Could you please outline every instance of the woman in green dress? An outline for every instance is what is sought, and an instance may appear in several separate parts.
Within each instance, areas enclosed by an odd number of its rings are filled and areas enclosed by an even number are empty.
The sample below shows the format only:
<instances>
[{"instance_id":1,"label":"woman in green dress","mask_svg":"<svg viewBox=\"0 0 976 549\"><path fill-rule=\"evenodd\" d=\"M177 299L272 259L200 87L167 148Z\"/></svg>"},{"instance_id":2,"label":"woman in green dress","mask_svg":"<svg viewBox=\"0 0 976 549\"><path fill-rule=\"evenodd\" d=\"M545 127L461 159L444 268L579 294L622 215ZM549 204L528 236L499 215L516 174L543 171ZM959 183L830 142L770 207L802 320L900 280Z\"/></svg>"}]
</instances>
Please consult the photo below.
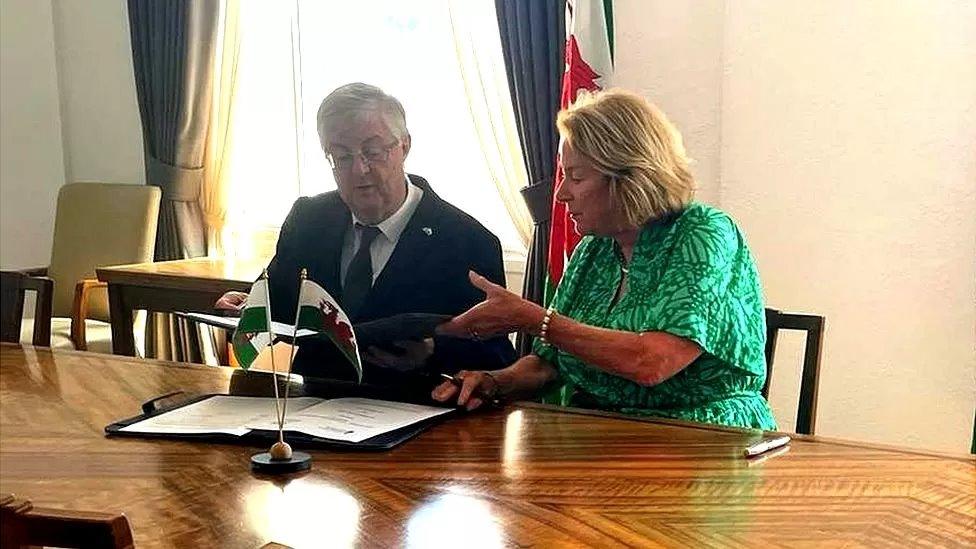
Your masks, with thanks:
<instances>
[{"instance_id":1,"label":"woman in green dress","mask_svg":"<svg viewBox=\"0 0 976 549\"><path fill-rule=\"evenodd\" d=\"M440 401L457 400L458 404L473 410L491 397L533 397L557 379L570 387L571 405L628 413L769 430L777 428L769 407L760 393L766 376L764 307L756 266L740 231L726 213L693 201L694 182L679 134L660 111L635 93L614 90L581 96L573 106L559 113L557 123L561 137L560 158L565 178L555 197L566 205L578 232L584 236L572 256L549 309L544 309L471 272L472 283L486 292L486 300L441 327L442 333L474 338L521 330L537 337L532 353L503 370L490 372L460 371L461 387L446 382L435 388L431 396Z\"/></svg>"}]
</instances>

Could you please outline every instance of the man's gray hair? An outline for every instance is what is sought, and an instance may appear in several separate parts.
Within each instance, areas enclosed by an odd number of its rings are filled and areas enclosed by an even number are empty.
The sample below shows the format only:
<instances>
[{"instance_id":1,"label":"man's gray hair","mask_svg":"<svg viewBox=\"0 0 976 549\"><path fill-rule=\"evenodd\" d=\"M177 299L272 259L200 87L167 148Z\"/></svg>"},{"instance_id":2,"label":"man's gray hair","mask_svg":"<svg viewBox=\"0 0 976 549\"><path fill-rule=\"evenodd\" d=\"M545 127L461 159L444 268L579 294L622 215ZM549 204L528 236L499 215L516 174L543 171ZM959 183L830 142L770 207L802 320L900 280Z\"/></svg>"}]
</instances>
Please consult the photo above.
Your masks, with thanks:
<instances>
[{"instance_id":1,"label":"man's gray hair","mask_svg":"<svg viewBox=\"0 0 976 549\"><path fill-rule=\"evenodd\" d=\"M405 118L405 111L399 100L375 86L359 82L344 85L331 92L321 103L317 113L317 127L321 144L325 149L328 132L337 122L359 118L370 112L381 112L388 128L395 137L401 140L408 135Z\"/></svg>"}]
</instances>

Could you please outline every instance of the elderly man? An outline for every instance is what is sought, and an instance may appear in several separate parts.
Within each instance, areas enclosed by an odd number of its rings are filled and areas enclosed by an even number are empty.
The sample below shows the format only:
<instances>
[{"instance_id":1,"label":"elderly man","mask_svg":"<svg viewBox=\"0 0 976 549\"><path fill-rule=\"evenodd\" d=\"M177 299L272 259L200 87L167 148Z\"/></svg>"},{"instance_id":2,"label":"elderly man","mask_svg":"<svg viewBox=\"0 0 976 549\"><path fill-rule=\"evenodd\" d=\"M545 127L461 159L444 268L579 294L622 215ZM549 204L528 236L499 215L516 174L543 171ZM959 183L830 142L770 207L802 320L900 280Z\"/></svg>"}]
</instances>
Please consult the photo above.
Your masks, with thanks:
<instances>
[{"instance_id":1,"label":"elderly man","mask_svg":"<svg viewBox=\"0 0 976 549\"><path fill-rule=\"evenodd\" d=\"M468 282L468 271L472 269L498 284L505 284L499 239L473 218L438 197L422 177L404 174L404 161L412 146L400 101L372 85L354 83L340 87L327 96L318 109L317 124L322 147L332 167L339 190L297 200L283 223L275 255L268 267L274 320L293 322L300 269L308 268L308 277L336 296L354 324L404 313L437 313L455 316L479 302L484 296ZM407 378L398 371L417 370L432 374L468 369L492 369L506 366L515 359L514 349L504 336L481 341L436 337L418 341L401 341L394 350L371 349L366 352L366 382L393 384ZM294 373L323 377L349 377L328 368L335 356L329 345L313 341L299 346ZM218 301L217 308L239 309L247 295L231 291Z\"/></svg>"}]
</instances>

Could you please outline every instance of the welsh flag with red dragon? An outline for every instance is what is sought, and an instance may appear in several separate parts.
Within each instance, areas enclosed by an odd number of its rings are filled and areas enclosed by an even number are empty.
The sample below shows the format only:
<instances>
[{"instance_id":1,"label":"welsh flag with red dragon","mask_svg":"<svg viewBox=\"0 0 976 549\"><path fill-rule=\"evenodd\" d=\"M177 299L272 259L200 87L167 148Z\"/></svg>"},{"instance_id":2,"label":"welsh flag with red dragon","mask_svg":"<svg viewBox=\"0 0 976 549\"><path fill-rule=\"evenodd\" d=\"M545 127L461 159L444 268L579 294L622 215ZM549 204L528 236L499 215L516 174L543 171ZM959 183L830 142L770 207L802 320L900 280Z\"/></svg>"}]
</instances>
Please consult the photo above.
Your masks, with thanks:
<instances>
[{"instance_id":1,"label":"welsh flag with red dragon","mask_svg":"<svg viewBox=\"0 0 976 549\"><path fill-rule=\"evenodd\" d=\"M595 91L609 86L613 75L612 50L613 43L612 0L566 0L566 27L565 64L562 82L560 108L565 108L572 104L581 90ZM550 302L568 261L581 238L568 215L565 205L557 201L554 194L548 255L548 277L546 287L546 304ZM564 178L562 168L557 164L553 188L558 189Z\"/></svg>"},{"instance_id":2,"label":"welsh flag with red dragon","mask_svg":"<svg viewBox=\"0 0 976 549\"><path fill-rule=\"evenodd\" d=\"M348 316L339 306L337 301L323 288L311 280L302 279L299 294L296 330L308 329L327 336L336 346L355 369L357 373L358 381L362 382L363 370L355 334Z\"/></svg>"}]
</instances>

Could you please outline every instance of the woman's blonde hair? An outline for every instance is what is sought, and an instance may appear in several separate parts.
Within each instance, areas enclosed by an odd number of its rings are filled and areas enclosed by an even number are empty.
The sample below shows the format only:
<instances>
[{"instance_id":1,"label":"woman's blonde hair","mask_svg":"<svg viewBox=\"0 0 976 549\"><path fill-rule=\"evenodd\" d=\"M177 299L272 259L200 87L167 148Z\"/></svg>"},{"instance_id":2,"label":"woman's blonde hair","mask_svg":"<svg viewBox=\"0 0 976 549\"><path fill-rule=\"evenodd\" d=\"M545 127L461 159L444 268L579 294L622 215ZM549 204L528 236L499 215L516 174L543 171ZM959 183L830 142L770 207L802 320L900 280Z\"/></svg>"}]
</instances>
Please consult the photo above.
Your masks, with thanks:
<instances>
[{"instance_id":1,"label":"woman's blonde hair","mask_svg":"<svg viewBox=\"0 0 976 549\"><path fill-rule=\"evenodd\" d=\"M638 227L650 221L681 211L690 203L694 196L695 184L680 134L659 109L642 97L624 90L612 89L595 93L583 92L571 106L559 112L557 122L559 133L573 149L590 160L596 169L609 178L609 190L614 214L624 227Z\"/></svg>"}]
</instances>

